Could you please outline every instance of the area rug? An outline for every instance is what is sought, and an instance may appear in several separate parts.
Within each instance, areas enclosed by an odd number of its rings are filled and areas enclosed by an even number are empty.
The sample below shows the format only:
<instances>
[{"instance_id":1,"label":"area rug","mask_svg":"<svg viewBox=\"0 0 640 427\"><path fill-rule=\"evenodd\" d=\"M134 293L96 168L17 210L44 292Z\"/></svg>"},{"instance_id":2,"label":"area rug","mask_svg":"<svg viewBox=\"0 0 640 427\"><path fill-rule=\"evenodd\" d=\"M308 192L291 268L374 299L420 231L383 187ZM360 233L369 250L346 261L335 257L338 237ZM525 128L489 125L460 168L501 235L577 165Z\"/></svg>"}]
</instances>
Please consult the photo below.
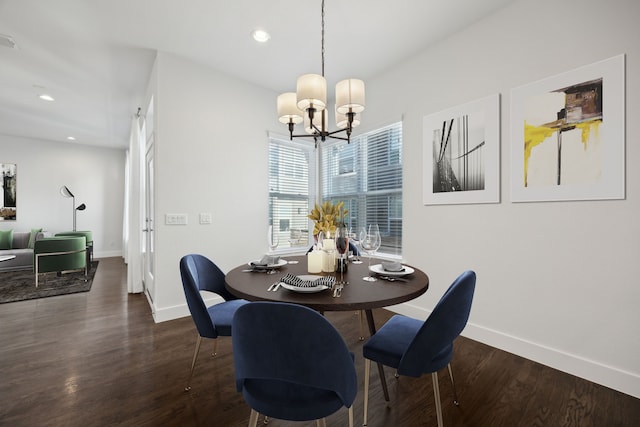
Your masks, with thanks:
<instances>
[{"instance_id":1,"label":"area rug","mask_svg":"<svg viewBox=\"0 0 640 427\"><path fill-rule=\"evenodd\" d=\"M98 265L98 261L92 261L90 270L87 275L86 280L83 271L71 272L67 272L58 277L57 273L48 273L40 275L38 288L35 287L35 280L33 271L28 270L0 272L0 303L6 303L32 299L48 297L88 291L91 289L93 279Z\"/></svg>"}]
</instances>

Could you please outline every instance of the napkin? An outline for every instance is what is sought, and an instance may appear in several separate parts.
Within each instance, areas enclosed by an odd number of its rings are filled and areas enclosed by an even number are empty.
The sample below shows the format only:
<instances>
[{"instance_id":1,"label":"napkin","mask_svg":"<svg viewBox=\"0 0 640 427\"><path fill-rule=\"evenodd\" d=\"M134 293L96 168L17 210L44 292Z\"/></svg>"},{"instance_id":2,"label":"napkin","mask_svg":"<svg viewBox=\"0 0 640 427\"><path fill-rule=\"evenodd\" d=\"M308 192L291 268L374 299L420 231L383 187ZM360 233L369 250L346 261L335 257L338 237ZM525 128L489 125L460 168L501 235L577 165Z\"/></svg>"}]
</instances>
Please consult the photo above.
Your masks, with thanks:
<instances>
[{"instance_id":1,"label":"napkin","mask_svg":"<svg viewBox=\"0 0 640 427\"><path fill-rule=\"evenodd\" d=\"M265 255L258 261L251 262L250 265L256 267L264 267L272 265L275 265L280 260L280 256Z\"/></svg>"},{"instance_id":2,"label":"napkin","mask_svg":"<svg viewBox=\"0 0 640 427\"><path fill-rule=\"evenodd\" d=\"M307 287L324 286L330 288L332 287L336 280L334 276L324 276L314 280L304 280L297 276L287 273L280 281L289 285L299 287Z\"/></svg>"},{"instance_id":3,"label":"napkin","mask_svg":"<svg viewBox=\"0 0 640 427\"><path fill-rule=\"evenodd\" d=\"M400 262L382 262L382 267L384 271L395 272L401 272L405 270L403 266Z\"/></svg>"}]
</instances>

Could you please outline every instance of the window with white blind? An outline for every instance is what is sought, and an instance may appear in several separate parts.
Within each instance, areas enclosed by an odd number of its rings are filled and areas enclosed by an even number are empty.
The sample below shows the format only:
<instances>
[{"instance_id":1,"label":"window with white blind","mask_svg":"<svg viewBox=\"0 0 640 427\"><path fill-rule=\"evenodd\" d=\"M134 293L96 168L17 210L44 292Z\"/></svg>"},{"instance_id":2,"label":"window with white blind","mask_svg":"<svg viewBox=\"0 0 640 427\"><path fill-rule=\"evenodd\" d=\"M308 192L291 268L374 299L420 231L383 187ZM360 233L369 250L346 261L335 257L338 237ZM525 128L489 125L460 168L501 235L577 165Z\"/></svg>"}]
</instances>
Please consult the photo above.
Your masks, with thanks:
<instances>
[{"instance_id":1,"label":"window with white blind","mask_svg":"<svg viewBox=\"0 0 640 427\"><path fill-rule=\"evenodd\" d=\"M306 142L299 143L276 137L269 136L269 199L268 213L269 217L269 224L272 224L279 241L278 246L279 251L295 248L309 247L309 221L307 217L315 201L316 152L313 144Z\"/></svg>"},{"instance_id":2,"label":"window with white blind","mask_svg":"<svg viewBox=\"0 0 640 427\"><path fill-rule=\"evenodd\" d=\"M383 128L352 138L349 144L343 141L322 145L320 173L322 200L329 200L335 203L343 200L349 212L347 219L348 226L356 233L362 226L378 223L382 237L382 244L379 253L401 256L402 250L402 123L398 122Z\"/></svg>"}]
</instances>

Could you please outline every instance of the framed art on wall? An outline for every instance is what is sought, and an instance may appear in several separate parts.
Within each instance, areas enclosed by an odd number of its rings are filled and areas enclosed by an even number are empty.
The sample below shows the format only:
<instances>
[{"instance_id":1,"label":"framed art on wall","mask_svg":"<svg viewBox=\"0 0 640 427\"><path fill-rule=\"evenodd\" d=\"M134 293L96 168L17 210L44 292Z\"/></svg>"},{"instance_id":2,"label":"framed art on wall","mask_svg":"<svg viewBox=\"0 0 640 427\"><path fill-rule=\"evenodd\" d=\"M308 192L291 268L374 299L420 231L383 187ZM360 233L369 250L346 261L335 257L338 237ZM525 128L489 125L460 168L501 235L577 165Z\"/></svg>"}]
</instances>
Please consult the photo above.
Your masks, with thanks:
<instances>
[{"instance_id":1,"label":"framed art on wall","mask_svg":"<svg viewBox=\"0 0 640 427\"><path fill-rule=\"evenodd\" d=\"M511 198L513 202L575 200L620 199L625 198L625 161L624 156L625 130L624 54L517 88L511 90Z\"/></svg>"},{"instance_id":2,"label":"framed art on wall","mask_svg":"<svg viewBox=\"0 0 640 427\"><path fill-rule=\"evenodd\" d=\"M0 163L0 175L1 179L0 184L0 221L7 220L16 220L16 202L17 196L16 192L17 188L16 184L17 180L16 171L16 164L4 163Z\"/></svg>"},{"instance_id":3,"label":"framed art on wall","mask_svg":"<svg viewBox=\"0 0 640 427\"><path fill-rule=\"evenodd\" d=\"M427 116L423 120L423 205L478 203L499 203L499 168L500 122L499 118L500 102L499 94L496 94Z\"/></svg>"}]
</instances>

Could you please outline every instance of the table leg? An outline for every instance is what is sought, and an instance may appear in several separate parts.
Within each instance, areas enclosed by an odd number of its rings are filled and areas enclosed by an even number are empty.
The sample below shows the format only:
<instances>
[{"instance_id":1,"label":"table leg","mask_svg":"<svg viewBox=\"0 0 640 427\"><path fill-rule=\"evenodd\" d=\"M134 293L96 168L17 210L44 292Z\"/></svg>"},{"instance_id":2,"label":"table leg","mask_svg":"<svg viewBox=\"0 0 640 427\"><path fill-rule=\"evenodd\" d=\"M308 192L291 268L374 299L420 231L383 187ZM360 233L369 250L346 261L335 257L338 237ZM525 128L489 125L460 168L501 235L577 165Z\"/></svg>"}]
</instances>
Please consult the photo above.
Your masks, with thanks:
<instances>
[{"instance_id":1,"label":"table leg","mask_svg":"<svg viewBox=\"0 0 640 427\"><path fill-rule=\"evenodd\" d=\"M378 370L381 381L384 397L387 402L390 401L386 380L382 364L377 361ZM366 309L365 312L370 333L370 337L374 335L376 331L373 315L371 309Z\"/></svg>"}]
</instances>

